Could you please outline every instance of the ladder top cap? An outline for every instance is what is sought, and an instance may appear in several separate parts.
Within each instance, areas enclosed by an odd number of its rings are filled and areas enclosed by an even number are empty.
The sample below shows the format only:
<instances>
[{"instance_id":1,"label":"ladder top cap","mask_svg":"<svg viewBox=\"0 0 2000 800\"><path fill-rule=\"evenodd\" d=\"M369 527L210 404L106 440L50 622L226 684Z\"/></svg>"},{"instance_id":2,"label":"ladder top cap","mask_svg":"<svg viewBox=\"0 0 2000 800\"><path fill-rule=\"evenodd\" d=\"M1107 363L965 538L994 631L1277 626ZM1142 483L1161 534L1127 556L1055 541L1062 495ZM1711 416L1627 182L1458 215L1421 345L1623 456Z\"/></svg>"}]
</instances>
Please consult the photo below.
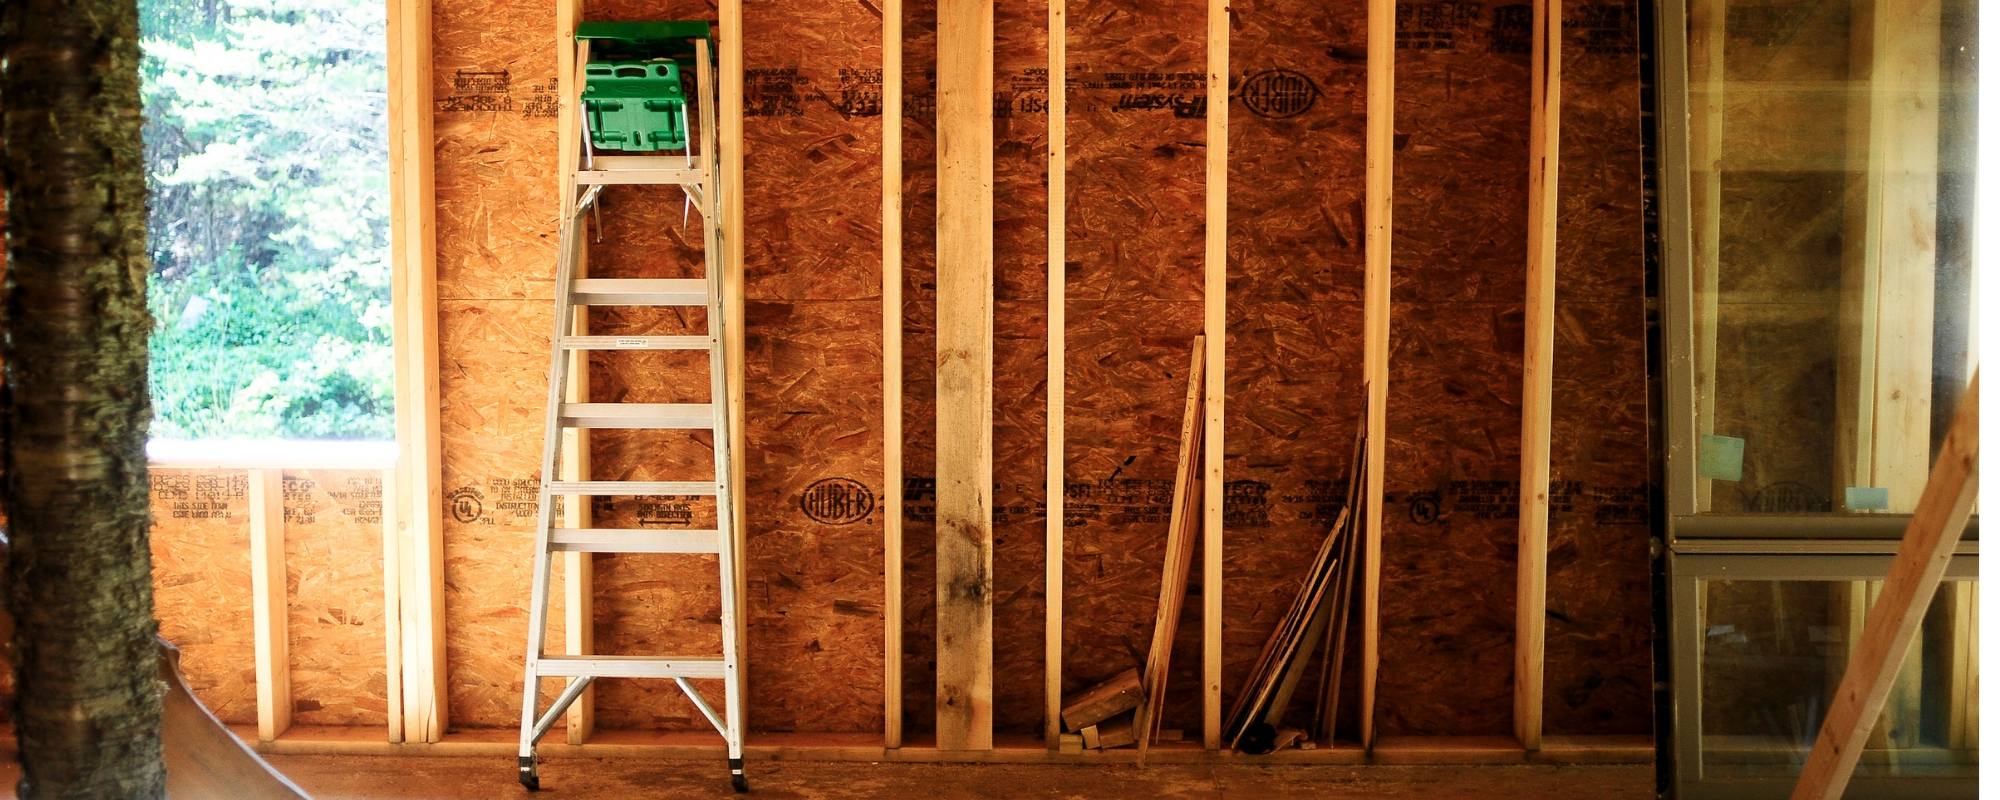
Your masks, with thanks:
<instances>
[{"instance_id":1,"label":"ladder top cap","mask_svg":"<svg viewBox=\"0 0 2000 800\"><path fill-rule=\"evenodd\" d=\"M579 40L590 40L610 44L619 51L642 57L670 57L694 54L691 39L708 39L713 43L713 32L710 23L704 20L657 20L653 21L588 21L579 23L574 37Z\"/></svg>"}]
</instances>

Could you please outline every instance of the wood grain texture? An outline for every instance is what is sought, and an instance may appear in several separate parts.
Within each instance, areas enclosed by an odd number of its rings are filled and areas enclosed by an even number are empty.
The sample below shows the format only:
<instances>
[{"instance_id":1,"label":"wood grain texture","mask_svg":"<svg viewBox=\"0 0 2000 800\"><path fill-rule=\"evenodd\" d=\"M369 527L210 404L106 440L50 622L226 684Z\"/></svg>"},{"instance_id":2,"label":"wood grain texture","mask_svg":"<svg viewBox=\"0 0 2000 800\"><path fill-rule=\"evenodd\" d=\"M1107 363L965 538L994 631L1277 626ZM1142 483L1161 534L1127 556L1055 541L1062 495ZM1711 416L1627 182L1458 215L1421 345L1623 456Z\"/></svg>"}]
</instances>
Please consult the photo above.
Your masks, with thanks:
<instances>
[{"instance_id":1,"label":"wood grain texture","mask_svg":"<svg viewBox=\"0 0 2000 800\"><path fill-rule=\"evenodd\" d=\"M1047 66L1047 3L1042 0L996 0L994 11L994 171L993 175L994 343L993 383L994 509L994 722L997 733L1028 733L1043 728L1043 710L1052 691L1045 665L1062 661L1048 658L1049 623L1045 613L1050 570L1045 502L1049 482L1047 384L1049 373L1049 237L1048 86L1042 70Z\"/></svg>"},{"instance_id":2,"label":"wood grain texture","mask_svg":"<svg viewBox=\"0 0 2000 800\"><path fill-rule=\"evenodd\" d=\"M1347 471L1345 445L1361 407L1363 174L1365 166L1365 3L1355 0L1328 4L1281 0L1231 3L1231 72L1237 82L1229 127L1227 430L1228 539L1224 542L1223 708L1230 708L1260 650L1298 590L1299 568L1314 555L1340 502ZM1309 705L1301 699L1293 711L1304 714Z\"/></svg>"},{"instance_id":3,"label":"wood grain texture","mask_svg":"<svg viewBox=\"0 0 2000 800\"><path fill-rule=\"evenodd\" d=\"M1364 233L1363 382L1367 392L1364 467L1366 482L1363 492L1366 569L1362 585L1360 741L1365 751L1375 744L1379 680L1383 538L1383 468L1386 452L1386 410L1389 374L1391 305L1394 162L1397 9L1393 0L1369 0L1366 17L1366 168L1364 182Z\"/></svg>"},{"instance_id":4,"label":"wood grain texture","mask_svg":"<svg viewBox=\"0 0 2000 800\"><path fill-rule=\"evenodd\" d=\"M491 4L436 2L433 11L433 122L435 138L439 384L441 459L439 487L444 495L443 540L445 665L453 727L511 727L519 724L521 668L533 543L534 488L539 457L555 258L557 198L554 86L557 48L554 0L510 0ZM551 604L551 617L560 619L560 604ZM553 641L561 635L559 623L549 629ZM543 691L543 703L553 699L553 686ZM550 594L560 596L559 578Z\"/></svg>"},{"instance_id":5,"label":"wood grain texture","mask_svg":"<svg viewBox=\"0 0 2000 800\"><path fill-rule=\"evenodd\" d=\"M940 750L985 750L992 746L992 551L993 255L992 4L984 0L941 0L938 6L937 127L937 443L936 447L937 739Z\"/></svg>"},{"instance_id":6,"label":"wood grain texture","mask_svg":"<svg viewBox=\"0 0 2000 800\"><path fill-rule=\"evenodd\" d=\"M546 300L451 300L440 301L442 479L446 506L444 537L445 600L443 617L454 728L513 727L520 722L521 651L526 639L541 427L552 303ZM560 603L551 603L549 638L557 642L562 635ZM551 584L551 598L563 595L560 571ZM543 686L543 702L552 701L556 686Z\"/></svg>"},{"instance_id":7,"label":"wood grain texture","mask_svg":"<svg viewBox=\"0 0 2000 800\"><path fill-rule=\"evenodd\" d=\"M389 609L398 640L392 647L396 669L404 673L392 679L392 700L403 706L390 712L391 741L434 741L441 738L449 708L445 702L447 671L443 624L443 511L440 485L441 455L437 286L437 199L435 179L436 140L433 111L434 5L428 0L391 0L387 16L387 66L391 90L387 105L391 199L393 352L397 405L398 466L392 478L395 505L387 510L393 524L384 545L385 561L398 565L385 579L384 597L397 600Z\"/></svg>"},{"instance_id":8,"label":"wood grain texture","mask_svg":"<svg viewBox=\"0 0 2000 800\"><path fill-rule=\"evenodd\" d=\"M1397 25L1395 126L1400 138L1394 171L1396 300L1388 330L1394 358L1389 370L1382 534L1377 732L1382 736L1510 734L1516 576L1515 498L1519 464L1523 273L1520 260L1526 250L1530 21L1528 7L1496 3L1425 3ZM1449 606L1432 601L1440 595L1454 598Z\"/></svg>"},{"instance_id":9,"label":"wood grain texture","mask_svg":"<svg viewBox=\"0 0 2000 800\"><path fill-rule=\"evenodd\" d=\"M1044 391L1046 376L1046 202L1044 149L1047 90L1040 69L1046 37L1041 3L1004 0L994 8L994 401L994 710L996 731L1019 734L1041 729L1053 715L1043 707L1061 694L1047 689L1047 532L1043 503L1047 484ZM912 731L930 731L934 722L934 557L935 305L935 11L932 2L906 4L904 166L905 412L906 471L905 724Z\"/></svg>"},{"instance_id":10,"label":"wood grain texture","mask_svg":"<svg viewBox=\"0 0 2000 800\"><path fill-rule=\"evenodd\" d=\"M883 720L882 511L813 517L802 502L820 481L850 480L877 499L890 490L877 484L882 473L882 232L879 208L882 174L880 16L867 5L824 1L743 8L743 56L746 69L743 178L744 418L739 453L748 550L741 566L749 586L746 613L751 718L761 730L878 731Z\"/></svg>"},{"instance_id":11,"label":"wood grain texture","mask_svg":"<svg viewBox=\"0 0 2000 800\"><path fill-rule=\"evenodd\" d=\"M1045 569L1044 724L1044 741L1052 746L1069 746L1060 736L1059 712L1062 683L1064 511L1063 466L1065 462L1064 405L1066 358L1065 322L1066 318L1067 158L1067 0L1048 0L1048 62L1045 93L1047 97L1047 303L1046 456L1044 474Z\"/></svg>"},{"instance_id":12,"label":"wood grain texture","mask_svg":"<svg viewBox=\"0 0 2000 800\"><path fill-rule=\"evenodd\" d=\"M1207 354L1205 337L1197 336L1191 348L1189 379L1168 522L1168 536L1153 634L1142 669L1143 693L1132 724L1138 740L1139 763L1143 764L1158 726L1174 644L1186 598L1195 545L1203 518L1203 460L1206 419L1204 360ZM1219 654L1221 637L1217 634L1215 648Z\"/></svg>"},{"instance_id":13,"label":"wood grain texture","mask_svg":"<svg viewBox=\"0 0 2000 800\"><path fill-rule=\"evenodd\" d=\"M248 513L250 517L250 549L254 638L259 741L271 742L292 725L292 691L288 629L288 593L285 562L285 526L280 474L277 470L253 469L248 471Z\"/></svg>"},{"instance_id":14,"label":"wood grain texture","mask_svg":"<svg viewBox=\"0 0 2000 800\"><path fill-rule=\"evenodd\" d=\"M230 724L253 724L257 721L249 531L248 482L243 473L153 469L150 490L154 524L151 540L156 615L160 621L159 635L181 649L181 663L193 692L217 717Z\"/></svg>"},{"instance_id":15,"label":"wood grain texture","mask_svg":"<svg viewBox=\"0 0 2000 800\"><path fill-rule=\"evenodd\" d=\"M903 555L903 392L902 249L903 241L903 0L886 0L883 7L882 134L882 273L883 463L881 500L884 539L884 678L883 695L884 743L887 748L899 748L903 740Z\"/></svg>"},{"instance_id":16,"label":"wood grain texture","mask_svg":"<svg viewBox=\"0 0 2000 800\"><path fill-rule=\"evenodd\" d=\"M1561 158L1557 216L1555 326L1550 457L1552 504L1549 527L1546 628L1544 642L1544 725L1547 735L1636 735L1650 731L1651 678L1647 523L1650 518L1646 442L1644 251L1637 5L1628 1L1565 6Z\"/></svg>"},{"instance_id":17,"label":"wood grain texture","mask_svg":"<svg viewBox=\"0 0 2000 800\"><path fill-rule=\"evenodd\" d=\"M904 84L903 167L904 212L902 269L904 349L902 371L904 382L903 407L904 517L903 667L904 671L903 722L907 736L935 730L936 682L935 492L936 392L935 284L936 266L936 166L935 87L937 6L935 0L906 0L904 7Z\"/></svg>"},{"instance_id":18,"label":"wood grain texture","mask_svg":"<svg viewBox=\"0 0 2000 800\"><path fill-rule=\"evenodd\" d=\"M388 723L382 548L383 487L381 473L369 471L311 470L286 472L282 480L286 576L289 594L288 619L293 722L298 725L341 725L382 726Z\"/></svg>"},{"instance_id":19,"label":"wood grain texture","mask_svg":"<svg viewBox=\"0 0 2000 800\"><path fill-rule=\"evenodd\" d=\"M1393 353L1395 398L1386 402L1389 499L1378 589L1382 700L1385 733L1503 733L1505 700L1511 673L1502 661L1465 669L1461 650L1503 654L1512 647L1514 407L1526 187L1517 165L1526 157L1526 53L1494 48L1514 20L1484 5L1453 29L1444 5L1406 8L1402 123L1380 130L1380 164L1399 140L1396 328L1371 324L1364 296L1388 306L1387 261L1368 284L1362 242L1391 209L1365 206L1367 77L1363 3L1244 0L1230 8L1226 404L1223 687L1231 691L1294 589L1259 578L1309 554L1323 530L1364 380ZM882 226L881 19L864 5L747 8L747 342L746 491L753 730L873 731L885 721L886 499L904 497L903 559L903 724L918 736L933 726L935 378L934 5L904 3L902 233ZM1058 574L1072 589L1060 625L1062 688L1075 690L1137 661L1152 630L1171 479L1188 341L1204 329L1204 4L1084 0L1068 5L1063 230L1048 237L1047 4L1006 0L994 4L992 472L993 721L1003 734L1042 729L1048 701L1049 486L1064 496ZM444 521L450 701L463 728L515 725L532 503L519 488L534 478L554 248L553 0L438 6L435 74L444 493L468 504ZM1648 728L1644 527L1644 357L1640 259L1636 13L1618 3L1577 7L1566 28L1564 128L1556 276L1546 694L1549 733L1632 733ZM706 646L692 631L715 615L712 560L597 557L595 636L607 652ZM596 274L696 276L701 244L674 191L617 189L607 195ZM684 354L622 353L593 358L593 400L660 399L705 388L668 379L699 360ZM605 432L590 451L604 474L678 476L706 465L705 440ZM666 729L703 725L666 684L606 682L607 727ZM1061 464L1050 481L1047 430L1050 245L1063 263ZM1162 725L1191 730L1199 723L1200 648L1183 618ZM835 525L805 515L801 495L822 478L853 478L877 499L867 518ZM881 382L885 359L903 379L903 483L887 487ZM700 312L596 311L595 333L705 330ZM596 507L608 519L689 525L710 507L652 498ZM1742 312L1724 322L1744 351L1805 333ZM897 269L904 352L885 358L883 269ZM660 17L660 8L625 2L589 6L601 18ZM1409 515L1424 494L1436 492L1445 520L1420 526ZM902 243L900 269L884 263L883 235ZM1448 676L1438 701L1410 676ZM1312 91L1288 91L1278 70L1304 74ZM1798 177L1794 211L1823 187ZM670 6L665 14L704 17L706 7ZM1782 471L1753 452L1747 471ZM1756 207L1732 187L1735 214ZM1783 373L1793 392L1812 378Z\"/></svg>"},{"instance_id":20,"label":"wood grain texture","mask_svg":"<svg viewBox=\"0 0 2000 800\"><path fill-rule=\"evenodd\" d=\"M1069 592L1064 606L1064 690L1075 691L1141 661L1150 641L1186 381L1187 346L1204 327L1204 135L1206 3L1195 0L1144 3L1127 0L1077 0L1068 5L1066 268L1065 462L1065 586L1090 586L1090 593ZM1202 717L1199 641L1183 635L1195 648L1178 651L1176 661L1192 668L1181 681L1170 678L1162 725L1197 730ZM1199 623L1183 619L1185 632L1199 631Z\"/></svg>"},{"instance_id":21,"label":"wood grain texture","mask_svg":"<svg viewBox=\"0 0 2000 800\"><path fill-rule=\"evenodd\" d=\"M1550 478L1550 424L1553 383L1556 279L1557 213L1559 201L1560 119L1562 89L1562 0L1537 0L1532 4L1531 93L1528 174L1528 220L1525 280L1522 374L1521 437L1513 712L1515 738L1528 750L1540 749L1543 726L1544 654Z\"/></svg>"},{"instance_id":22,"label":"wood grain texture","mask_svg":"<svg viewBox=\"0 0 2000 800\"><path fill-rule=\"evenodd\" d=\"M1203 451L1203 632L1202 706L1204 747L1218 750L1221 745L1222 644L1224 620L1223 584L1225 457L1226 376L1229 107L1229 38L1230 10L1225 0L1207 0L1205 100L1204 229L1203 283L1205 364L1214 365L1204 371L1203 436L1212 449Z\"/></svg>"}]
</instances>

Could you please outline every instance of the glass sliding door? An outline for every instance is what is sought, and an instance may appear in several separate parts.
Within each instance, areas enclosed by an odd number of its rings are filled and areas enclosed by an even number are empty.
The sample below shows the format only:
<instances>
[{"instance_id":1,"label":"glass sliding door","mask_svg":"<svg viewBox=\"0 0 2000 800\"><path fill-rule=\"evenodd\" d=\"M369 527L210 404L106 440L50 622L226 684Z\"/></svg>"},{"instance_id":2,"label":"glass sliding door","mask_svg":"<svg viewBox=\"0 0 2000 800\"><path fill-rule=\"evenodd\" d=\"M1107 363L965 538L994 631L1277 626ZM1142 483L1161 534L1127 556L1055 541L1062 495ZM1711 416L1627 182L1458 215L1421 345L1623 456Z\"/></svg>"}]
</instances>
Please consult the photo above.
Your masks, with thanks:
<instances>
[{"instance_id":1,"label":"glass sliding door","mask_svg":"<svg viewBox=\"0 0 2000 800\"><path fill-rule=\"evenodd\" d=\"M1681 514L1908 513L1973 363L1970 296L1977 0L1685 0L1684 160L1666 167L1683 190L1685 226L1669 233L1683 246L1676 280L1686 299L1675 311L1688 369L1684 386L1692 425L1682 431L1687 456L1675 465L1688 491L1675 508Z\"/></svg>"},{"instance_id":2,"label":"glass sliding door","mask_svg":"<svg viewBox=\"0 0 2000 800\"><path fill-rule=\"evenodd\" d=\"M1973 295L1977 0L1660 0L1657 48L1665 476L1672 784L1681 798L1782 798L1789 794L1976 362ZM1976 516L1860 761L1849 797L1973 797L1977 778Z\"/></svg>"}]
</instances>

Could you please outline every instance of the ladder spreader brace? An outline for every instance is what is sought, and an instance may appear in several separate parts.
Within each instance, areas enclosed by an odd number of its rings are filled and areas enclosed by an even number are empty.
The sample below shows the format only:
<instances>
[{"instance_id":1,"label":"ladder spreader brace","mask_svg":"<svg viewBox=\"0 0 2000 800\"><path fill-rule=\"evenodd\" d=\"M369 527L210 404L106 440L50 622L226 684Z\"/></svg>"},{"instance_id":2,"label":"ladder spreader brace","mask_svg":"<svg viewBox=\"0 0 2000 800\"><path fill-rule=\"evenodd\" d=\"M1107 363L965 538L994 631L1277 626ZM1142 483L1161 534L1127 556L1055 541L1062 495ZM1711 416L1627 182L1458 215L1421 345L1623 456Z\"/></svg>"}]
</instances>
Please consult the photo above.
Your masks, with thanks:
<instances>
[{"instance_id":1,"label":"ladder spreader brace","mask_svg":"<svg viewBox=\"0 0 2000 800\"><path fill-rule=\"evenodd\" d=\"M577 87L584 92L592 40L608 40L628 48L636 40L657 43L659 34L676 35L678 47L691 38L697 75L699 119L698 155L688 148L681 157L597 155L584 107L578 107L576 129L562 134L579 143L579 157L564 184L565 212L561 219L555 287L556 302L535 547L518 766L519 780L529 791L540 788L534 747L566 710L598 678L671 678L724 739L733 788L740 792L749 788L743 769L743 699L740 652L736 631L740 599L733 579L737 558L732 500L724 327L722 233L714 69L707 23L584 23L576 33ZM552 552L715 554L719 567L722 653L685 656L551 655L544 653ZM593 279L576 277L585 213L594 209L604 186L612 183L680 186L703 220L705 277L701 279ZM561 431L591 428L708 430L712 433L714 479L699 481L639 481L557 480ZM576 350L706 350L709 354L710 403L689 404L565 402L571 355ZM714 530L566 528L553 526L554 498L659 496L714 496L716 525ZM705 335L593 336L579 332L577 308L591 306L706 306L708 331ZM689 681L694 678L722 680L725 696L721 715ZM537 712L541 680L567 679L548 710ZM681 136L685 137L685 105L679 111Z\"/></svg>"}]
</instances>

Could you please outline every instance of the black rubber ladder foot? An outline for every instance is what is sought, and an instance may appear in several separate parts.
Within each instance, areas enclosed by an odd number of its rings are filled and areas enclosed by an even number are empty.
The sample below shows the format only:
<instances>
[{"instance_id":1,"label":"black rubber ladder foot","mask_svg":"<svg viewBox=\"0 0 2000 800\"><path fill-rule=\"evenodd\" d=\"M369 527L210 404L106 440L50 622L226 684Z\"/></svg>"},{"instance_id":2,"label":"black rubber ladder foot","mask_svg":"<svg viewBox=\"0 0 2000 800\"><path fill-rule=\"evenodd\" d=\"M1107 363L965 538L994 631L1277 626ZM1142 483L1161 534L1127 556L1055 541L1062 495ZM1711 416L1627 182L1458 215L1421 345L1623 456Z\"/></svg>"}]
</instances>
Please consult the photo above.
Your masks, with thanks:
<instances>
[{"instance_id":1,"label":"black rubber ladder foot","mask_svg":"<svg viewBox=\"0 0 2000 800\"><path fill-rule=\"evenodd\" d=\"M518 760L518 767L519 781L526 790L532 792L539 791L540 785L536 767L535 760L532 756L520 756Z\"/></svg>"},{"instance_id":2,"label":"black rubber ladder foot","mask_svg":"<svg viewBox=\"0 0 2000 800\"><path fill-rule=\"evenodd\" d=\"M736 793L747 793L749 789L749 784L743 768L743 758L729 758L728 763L731 774L731 785Z\"/></svg>"}]
</instances>

